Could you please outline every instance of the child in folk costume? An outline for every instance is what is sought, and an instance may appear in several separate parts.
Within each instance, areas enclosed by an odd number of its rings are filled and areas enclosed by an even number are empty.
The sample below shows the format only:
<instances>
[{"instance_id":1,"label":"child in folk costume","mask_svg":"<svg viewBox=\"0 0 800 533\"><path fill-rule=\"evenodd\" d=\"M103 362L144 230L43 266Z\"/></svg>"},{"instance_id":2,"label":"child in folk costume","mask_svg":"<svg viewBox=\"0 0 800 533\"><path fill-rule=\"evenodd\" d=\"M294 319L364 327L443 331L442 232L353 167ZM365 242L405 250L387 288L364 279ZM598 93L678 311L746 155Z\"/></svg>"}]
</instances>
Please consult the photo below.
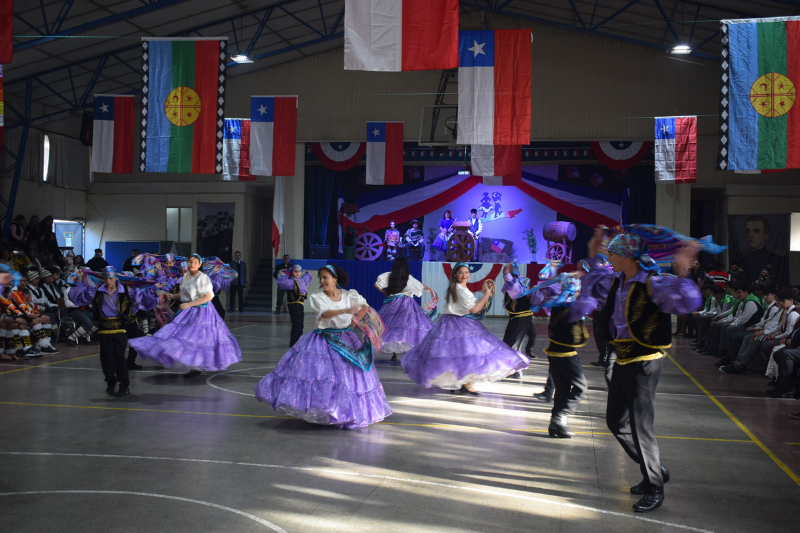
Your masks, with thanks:
<instances>
[{"instance_id":1,"label":"child in folk costume","mask_svg":"<svg viewBox=\"0 0 800 533\"><path fill-rule=\"evenodd\" d=\"M303 270L301 265L293 265L291 268L291 276L288 269L281 270L278 274L277 279L277 283L278 287L287 292L287 298L288 310L292 326L290 338L290 347L294 346L300 338L303 332L304 320L304 302L308 295L308 287L312 280L311 274Z\"/></svg>"},{"instance_id":2,"label":"child in folk costume","mask_svg":"<svg viewBox=\"0 0 800 533\"><path fill-rule=\"evenodd\" d=\"M467 285L470 273L467 263L457 263L452 272L442 317L435 325L422 342L404 355L401 363L405 372L413 381L428 388L434 386L470 394L479 395L472 387L475 382L500 380L518 371L528 367L529 359L505 344L489 332L480 322L488 308L495 290L494 283L489 280L482 286L483 295L478 301Z\"/></svg>"},{"instance_id":3,"label":"child in folk costume","mask_svg":"<svg viewBox=\"0 0 800 533\"><path fill-rule=\"evenodd\" d=\"M433 326L433 321L415 301L413 297L421 297L425 287L422 283L409 274L409 267L407 259L401 256L396 259L391 271L380 275L377 279L375 285L386 297L379 313L384 325L382 352L387 353L392 353L392 362L397 362L397 353L404 353L421 342Z\"/></svg>"},{"instance_id":4,"label":"child in folk costume","mask_svg":"<svg viewBox=\"0 0 800 533\"><path fill-rule=\"evenodd\" d=\"M534 345L536 336L532 318L533 314L531 310L529 280L521 277L519 269L515 263L509 263L504 268L504 285L501 290L504 295L503 305L509 316L509 320L502 341L515 350L526 354L530 357L530 351ZM527 335L528 341L523 352L523 345ZM509 377L520 378L519 372Z\"/></svg>"},{"instance_id":5,"label":"child in folk costume","mask_svg":"<svg viewBox=\"0 0 800 533\"><path fill-rule=\"evenodd\" d=\"M375 350L379 349L381 328L380 319L368 307L365 299L354 290L343 289L349 279L347 274L338 267L327 265L319 269L319 278L322 292L310 296L311 308L316 312L317 330L303 335L295 345L289 349L273 371L254 387L256 397L259 401L270 404L273 409L315 424L333 425L346 429L362 428L382 420L392 413L373 363ZM376 320L366 332L363 343L351 328L365 314Z\"/></svg>"},{"instance_id":6,"label":"child in folk costume","mask_svg":"<svg viewBox=\"0 0 800 533\"><path fill-rule=\"evenodd\" d=\"M201 370L219 371L241 361L241 351L237 342L213 306L208 305L213 297L213 287L210 278L201 271L202 259L199 255L195 254L188 259L188 271L180 281L180 294L163 294L168 298L181 300L180 311L171 322L159 330L155 335L131 339L128 343L144 358L153 360L164 367L182 366L191 369L184 377L191 377L199 374Z\"/></svg>"}]
</instances>

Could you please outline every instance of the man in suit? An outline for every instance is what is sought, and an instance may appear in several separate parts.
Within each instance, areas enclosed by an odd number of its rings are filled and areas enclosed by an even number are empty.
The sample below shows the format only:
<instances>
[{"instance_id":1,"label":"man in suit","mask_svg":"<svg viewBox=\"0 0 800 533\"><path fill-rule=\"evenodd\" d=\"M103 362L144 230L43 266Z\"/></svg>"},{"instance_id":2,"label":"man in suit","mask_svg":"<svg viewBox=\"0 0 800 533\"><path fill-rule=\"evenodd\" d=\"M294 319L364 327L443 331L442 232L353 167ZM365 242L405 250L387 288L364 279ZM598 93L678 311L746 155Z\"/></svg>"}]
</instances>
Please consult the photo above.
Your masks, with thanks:
<instances>
[{"instance_id":1,"label":"man in suit","mask_svg":"<svg viewBox=\"0 0 800 533\"><path fill-rule=\"evenodd\" d=\"M277 280L278 274L283 270L291 270L292 266L293 266L290 262L290 256L287 254L283 256L283 262L276 267L273 272L273 278ZM277 294L275 314L280 314L283 301L286 292L282 289L278 288L277 290Z\"/></svg>"},{"instance_id":2,"label":"man in suit","mask_svg":"<svg viewBox=\"0 0 800 533\"><path fill-rule=\"evenodd\" d=\"M229 265L238 273L238 277L231 283L231 287L229 293L230 302L229 303L229 311L234 312L236 301L238 294L239 304L239 312L243 312L244 294L244 290L246 287L247 278L246 263L241 260L241 251L236 251L234 255L234 260Z\"/></svg>"}]
</instances>

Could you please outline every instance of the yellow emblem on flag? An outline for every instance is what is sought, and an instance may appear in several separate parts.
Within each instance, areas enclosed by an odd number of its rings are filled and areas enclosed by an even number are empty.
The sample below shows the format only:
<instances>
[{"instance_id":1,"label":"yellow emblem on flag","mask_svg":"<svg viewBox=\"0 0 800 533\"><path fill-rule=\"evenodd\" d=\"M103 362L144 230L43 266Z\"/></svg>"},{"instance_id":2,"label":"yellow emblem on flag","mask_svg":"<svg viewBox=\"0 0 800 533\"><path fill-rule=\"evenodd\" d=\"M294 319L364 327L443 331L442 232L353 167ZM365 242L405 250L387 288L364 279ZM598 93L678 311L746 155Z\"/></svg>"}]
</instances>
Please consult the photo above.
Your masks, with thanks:
<instances>
[{"instance_id":1,"label":"yellow emblem on flag","mask_svg":"<svg viewBox=\"0 0 800 533\"><path fill-rule=\"evenodd\" d=\"M796 98L796 91L793 82L783 75L778 73L773 72L761 76L755 81L750 90L750 96L751 104L757 112L763 116L774 118L785 114L790 110L794 103Z\"/></svg>"},{"instance_id":2,"label":"yellow emblem on flag","mask_svg":"<svg viewBox=\"0 0 800 533\"><path fill-rule=\"evenodd\" d=\"M184 86L180 86L172 90L167 97L164 106L166 115L169 121L177 126L186 126L190 125L196 121L201 111L201 104L199 96L193 89Z\"/></svg>"}]
</instances>

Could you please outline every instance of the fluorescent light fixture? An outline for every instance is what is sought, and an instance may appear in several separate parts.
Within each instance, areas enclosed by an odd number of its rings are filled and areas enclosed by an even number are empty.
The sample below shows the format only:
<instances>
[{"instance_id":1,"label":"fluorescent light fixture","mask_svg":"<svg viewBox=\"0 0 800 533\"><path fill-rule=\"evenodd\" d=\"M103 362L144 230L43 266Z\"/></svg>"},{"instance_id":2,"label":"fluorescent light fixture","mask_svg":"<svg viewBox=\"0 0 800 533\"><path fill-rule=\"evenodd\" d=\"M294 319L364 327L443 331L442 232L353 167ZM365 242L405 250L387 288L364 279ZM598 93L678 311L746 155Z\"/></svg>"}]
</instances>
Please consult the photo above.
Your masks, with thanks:
<instances>
[{"instance_id":1,"label":"fluorescent light fixture","mask_svg":"<svg viewBox=\"0 0 800 533\"><path fill-rule=\"evenodd\" d=\"M231 58L234 62L242 64L247 63L253 63L254 61L246 56L246 55L239 53L237 53L237 54L231 57Z\"/></svg>"},{"instance_id":2,"label":"fluorescent light fixture","mask_svg":"<svg viewBox=\"0 0 800 533\"><path fill-rule=\"evenodd\" d=\"M467 170L466 169L458 171L458 175L468 175L472 174Z\"/></svg>"},{"instance_id":3,"label":"fluorescent light fixture","mask_svg":"<svg viewBox=\"0 0 800 533\"><path fill-rule=\"evenodd\" d=\"M677 54L681 55L690 54L692 51L691 47L687 45L682 44L678 44L680 45L677 45L671 50L671 54Z\"/></svg>"}]
</instances>

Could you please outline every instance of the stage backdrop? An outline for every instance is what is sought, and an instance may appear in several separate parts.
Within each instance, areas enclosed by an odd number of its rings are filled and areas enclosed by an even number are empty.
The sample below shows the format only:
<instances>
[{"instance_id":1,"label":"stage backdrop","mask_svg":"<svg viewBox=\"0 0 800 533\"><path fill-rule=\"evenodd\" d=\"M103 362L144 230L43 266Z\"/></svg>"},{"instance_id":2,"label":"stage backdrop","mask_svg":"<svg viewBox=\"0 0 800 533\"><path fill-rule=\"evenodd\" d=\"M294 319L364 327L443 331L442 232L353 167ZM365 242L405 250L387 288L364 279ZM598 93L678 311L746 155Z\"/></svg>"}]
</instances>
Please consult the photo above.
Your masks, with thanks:
<instances>
[{"instance_id":1,"label":"stage backdrop","mask_svg":"<svg viewBox=\"0 0 800 533\"><path fill-rule=\"evenodd\" d=\"M764 266L770 265L777 282L789 281L788 256L790 240L790 215L786 215L728 215L729 240L729 262L737 261L744 270L750 282L757 281Z\"/></svg>"},{"instance_id":2,"label":"stage backdrop","mask_svg":"<svg viewBox=\"0 0 800 533\"><path fill-rule=\"evenodd\" d=\"M204 257L216 256L225 262L231 262L233 254L232 247L234 224L234 217L235 203L203 203L197 202L197 253Z\"/></svg>"}]
</instances>

